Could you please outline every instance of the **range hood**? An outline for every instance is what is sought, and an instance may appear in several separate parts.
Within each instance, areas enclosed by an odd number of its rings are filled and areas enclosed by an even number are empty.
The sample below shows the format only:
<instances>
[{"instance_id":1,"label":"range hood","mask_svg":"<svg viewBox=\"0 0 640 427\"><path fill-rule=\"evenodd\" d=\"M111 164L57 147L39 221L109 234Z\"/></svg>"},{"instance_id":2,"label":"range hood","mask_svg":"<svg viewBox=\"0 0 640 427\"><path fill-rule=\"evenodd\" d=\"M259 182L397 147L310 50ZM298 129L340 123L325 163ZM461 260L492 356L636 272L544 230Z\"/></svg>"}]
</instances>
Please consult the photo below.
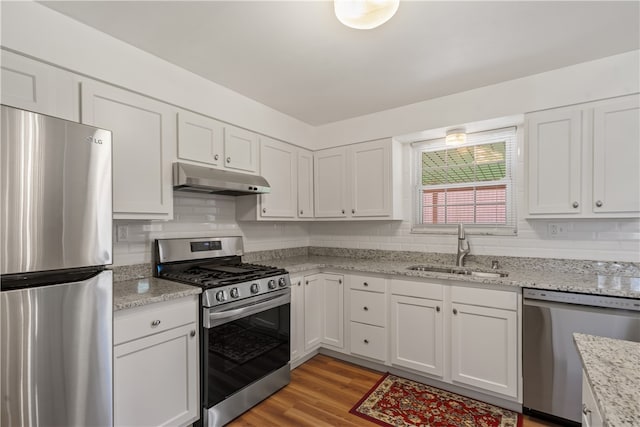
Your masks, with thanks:
<instances>
[{"instance_id":1,"label":"range hood","mask_svg":"<svg viewBox=\"0 0 640 427\"><path fill-rule=\"evenodd\" d=\"M236 196L253 194L270 193L270 188L269 183L262 176L246 174L177 162L173 164L173 187L175 191L185 191Z\"/></svg>"}]
</instances>

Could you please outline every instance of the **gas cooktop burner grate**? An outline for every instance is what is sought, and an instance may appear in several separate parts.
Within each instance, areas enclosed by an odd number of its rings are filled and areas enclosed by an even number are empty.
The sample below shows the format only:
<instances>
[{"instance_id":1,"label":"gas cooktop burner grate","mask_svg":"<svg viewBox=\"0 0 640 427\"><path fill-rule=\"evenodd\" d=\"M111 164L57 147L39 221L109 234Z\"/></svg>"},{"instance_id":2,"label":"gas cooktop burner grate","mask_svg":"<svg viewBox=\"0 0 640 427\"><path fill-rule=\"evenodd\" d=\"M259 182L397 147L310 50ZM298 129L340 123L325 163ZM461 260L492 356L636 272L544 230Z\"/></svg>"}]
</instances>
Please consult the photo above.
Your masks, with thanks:
<instances>
[{"instance_id":1,"label":"gas cooktop burner grate","mask_svg":"<svg viewBox=\"0 0 640 427\"><path fill-rule=\"evenodd\" d=\"M206 288L217 287L255 280L276 275L285 274L285 270L273 267L253 264L207 265L192 266L181 271L170 271L161 273L160 276L168 279L177 280L185 283L194 284Z\"/></svg>"}]
</instances>

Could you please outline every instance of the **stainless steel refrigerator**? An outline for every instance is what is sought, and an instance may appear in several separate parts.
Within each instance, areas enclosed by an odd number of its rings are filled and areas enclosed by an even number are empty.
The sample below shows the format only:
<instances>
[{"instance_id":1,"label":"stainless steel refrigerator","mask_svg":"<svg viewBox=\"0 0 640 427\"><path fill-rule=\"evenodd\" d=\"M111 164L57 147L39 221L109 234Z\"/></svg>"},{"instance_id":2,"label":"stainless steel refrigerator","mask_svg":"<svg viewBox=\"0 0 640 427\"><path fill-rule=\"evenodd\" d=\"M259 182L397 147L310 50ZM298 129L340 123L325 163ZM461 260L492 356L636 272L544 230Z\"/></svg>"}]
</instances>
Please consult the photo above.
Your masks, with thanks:
<instances>
[{"instance_id":1,"label":"stainless steel refrigerator","mask_svg":"<svg viewBox=\"0 0 640 427\"><path fill-rule=\"evenodd\" d=\"M112 297L112 273L104 267L112 262L112 201L111 132L2 105L1 109L0 198L0 283L0 363L1 373L0 426L113 426Z\"/></svg>"}]
</instances>

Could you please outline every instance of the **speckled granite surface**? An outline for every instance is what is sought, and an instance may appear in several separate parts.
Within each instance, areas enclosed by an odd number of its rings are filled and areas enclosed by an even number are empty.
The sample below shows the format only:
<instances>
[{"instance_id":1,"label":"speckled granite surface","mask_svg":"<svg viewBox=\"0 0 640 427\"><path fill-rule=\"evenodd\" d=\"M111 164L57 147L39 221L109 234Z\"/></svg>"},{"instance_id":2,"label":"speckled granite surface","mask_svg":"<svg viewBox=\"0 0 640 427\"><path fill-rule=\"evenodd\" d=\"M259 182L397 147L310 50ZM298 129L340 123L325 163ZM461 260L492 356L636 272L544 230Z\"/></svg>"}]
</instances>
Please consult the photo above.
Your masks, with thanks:
<instances>
[{"instance_id":1,"label":"speckled granite surface","mask_svg":"<svg viewBox=\"0 0 640 427\"><path fill-rule=\"evenodd\" d=\"M574 333L574 340L582 361L585 372L606 427L640 427L640 343Z\"/></svg>"},{"instance_id":2,"label":"speckled granite surface","mask_svg":"<svg viewBox=\"0 0 640 427\"><path fill-rule=\"evenodd\" d=\"M118 282L149 277L153 276L153 273L151 264L137 264L133 265L117 266L110 267L113 271L114 282Z\"/></svg>"},{"instance_id":3,"label":"speckled granite surface","mask_svg":"<svg viewBox=\"0 0 640 427\"><path fill-rule=\"evenodd\" d=\"M201 288L161 279L149 277L147 278L130 280L118 282L114 282L113 288L114 292L113 298L114 304L114 311L175 299L191 295L201 294Z\"/></svg>"},{"instance_id":4,"label":"speckled granite surface","mask_svg":"<svg viewBox=\"0 0 640 427\"><path fill-rule=\"evenodd\" d=\"M407 268L416 264L442 266L442 264L402 260L395 261L376 259L333 257L310 255L304 256L267 260L262 263L286 269L292 274L322 268L356 272L415 277L448 279L467 282L497 285L534 288L636 298L640 298L640 277L599 274L595 271L591 271L584 273L575 273L560 271L550 270L524 269L518 270L509 268L501 271L507 271L510 276L501 278L490 278L408 270ZM485 266L480 266L476 263L468 262L467 267L492 272Z\"/></svg>"}]
</instances>

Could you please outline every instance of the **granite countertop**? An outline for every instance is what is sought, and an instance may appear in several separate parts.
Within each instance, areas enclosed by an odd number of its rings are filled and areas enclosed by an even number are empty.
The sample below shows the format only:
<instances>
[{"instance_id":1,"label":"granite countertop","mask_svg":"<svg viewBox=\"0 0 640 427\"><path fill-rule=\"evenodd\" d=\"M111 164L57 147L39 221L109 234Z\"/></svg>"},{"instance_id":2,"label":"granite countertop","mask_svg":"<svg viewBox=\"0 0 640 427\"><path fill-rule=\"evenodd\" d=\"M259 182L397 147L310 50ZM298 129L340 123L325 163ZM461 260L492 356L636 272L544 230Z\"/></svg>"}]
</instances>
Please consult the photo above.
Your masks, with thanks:
<instances>
[{"instance_id":1,"label":"granite countertop","mask_svg":"<svg viewBox=\"0 0 640 427\"><path fill-rule=\"evenodd\" d=\"M406 268L417 264L428 265L420 262L400 260L396 261L373 259L364 259L311 255L265 260L260 263L286 269L291 274L322 268L333 269L365 273L372 273L413 277L448 279L452 280L484 284L543 289L634 298L640 298L640 278L611 275L599 275L594 272L580 273L526 269L516 270L512 269L504 270L509 273L508 277L492 278L410 270ZM490 268L468 265L469 268L491 272ZM431 264L436 267L443 265Z\"/></svg>"},{"instance_id":2,"label":"granite countertop","mask_svg":"<svg viewBox=\"0 0 640 427\"><path fill-rule=\"evenodd\" d=\"M113 294L114 307L114 311L175 299L191 295L196 295L202 292L201 288L162 279L151 277L146 278L135 279L117 282L113 283L114 296Z\"/></svg>"},{"instance_id":3,"label":"granite countertop","mask_svg":"<svg viewBox=\"0 0 640 427\"><path fill-rule=\"evenodd\" d=\"M606 427L636 427L640 425L640 343L582 334L574 333L574 340L583 364L587 379L592 389L600 413Z\"/></svg>"}]
</instances>

